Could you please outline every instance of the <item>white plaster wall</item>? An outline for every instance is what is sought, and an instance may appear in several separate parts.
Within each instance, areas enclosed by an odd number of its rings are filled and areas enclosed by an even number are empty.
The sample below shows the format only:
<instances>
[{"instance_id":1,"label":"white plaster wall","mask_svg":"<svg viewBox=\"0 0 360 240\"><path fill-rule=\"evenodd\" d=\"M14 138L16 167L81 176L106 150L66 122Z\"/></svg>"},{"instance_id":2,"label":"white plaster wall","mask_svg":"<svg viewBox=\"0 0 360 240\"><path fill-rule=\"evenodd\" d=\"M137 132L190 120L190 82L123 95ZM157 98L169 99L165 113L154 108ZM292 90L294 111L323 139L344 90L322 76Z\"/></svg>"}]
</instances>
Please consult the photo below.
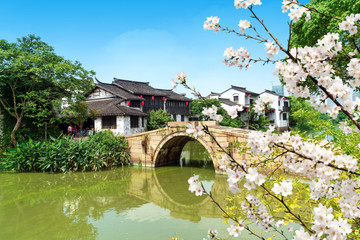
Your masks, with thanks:
<instances>
[{"instance_id":1,"label":"white plaster wall","mask_svg":"<svg viewBox=\"0 0 360 240\"><path fill-rule=\"evenodd\" d=\"M109 92L105 91L102 89L100 89L100 95L98 96L94 96L97 95L93 93L95 93L95 91L99 91L97 89L86 98L89 100L98 99L104 98L108 98L115 97L115 95L114 95Z\"/></svg>"},{"instance_id":2,"label":"white plaster wall","mask_svg":"<svg viewBox=\"0 0 360 240\"><path fill-rule=\"evenodd\" d=\"M94 121L94 124L95 132L101 131L102 129L102 119L101 117L97 117Z\"/></svg>"},{"instance_id":3,"label":"white plaster wall","mask_svg":"<svg viewBox=\"0 0 360 240\"><path fill-rule=\"evenodd\" d=\"M239 97L239 101L237 103L241 105L245 105L245 94L246 93L242 92L232 89L230 89L226 91L220 95L220 98L226 98L231 100L232 101L234 100L233 96L237 94Z\"/></svg>"},{"instance_id":4,"label":"white plaster wall","mask_svg":"<svg viewBox=\"0 0 360 240\"><path fill-rule=\"evenodd\" d=\"M218 96L210 96L210 99L218 99L220 97Z\"/></svg>"},{"instance_id":5,"label":"white plaster wall","mask_svg":"<svg viewBox=\"0 0 360 240\"><path fill-rule=\"evenodd\" d=\"M189 121L189 116L184 116L184 121L187 122Z\"/></svg>"},{"instance_id":6,"label":"white plaster wall","mask_svg":"<svg viewBox=\"0 0 360 240\"><path fill-rule=\"evenodd\" d=\"M146 123L146 119L144 116L144 127L142 127L142 119L143 118L139 117L139 128L131 128L130 121L130 116L125 116L124 119L124 131L123 135L125 136L135 134L140 133L145 131Z\"/></svg>"}]
</instances>

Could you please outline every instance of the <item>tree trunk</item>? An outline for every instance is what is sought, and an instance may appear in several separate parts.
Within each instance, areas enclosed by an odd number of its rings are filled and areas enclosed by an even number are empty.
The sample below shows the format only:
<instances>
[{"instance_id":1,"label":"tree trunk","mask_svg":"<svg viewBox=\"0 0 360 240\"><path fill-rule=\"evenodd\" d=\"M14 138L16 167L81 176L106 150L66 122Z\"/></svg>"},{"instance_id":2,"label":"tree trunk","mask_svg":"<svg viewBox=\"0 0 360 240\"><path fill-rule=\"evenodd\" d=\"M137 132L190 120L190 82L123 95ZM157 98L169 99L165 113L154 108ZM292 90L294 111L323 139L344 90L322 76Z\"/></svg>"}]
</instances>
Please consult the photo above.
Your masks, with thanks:
<instances>
[{"instance_id":1,"label":"tree trunk","mask_svg":"<svg viewBox=\"0 0 360 240\"><path fill-rule=\"evenodd\" d=\"M15 125L11 133L11 142L15 148L16 145L16 141L15 134L16 132L19 128L22 121L22 117L19 118L18 117Z\"/></svg>"}]
</instances>

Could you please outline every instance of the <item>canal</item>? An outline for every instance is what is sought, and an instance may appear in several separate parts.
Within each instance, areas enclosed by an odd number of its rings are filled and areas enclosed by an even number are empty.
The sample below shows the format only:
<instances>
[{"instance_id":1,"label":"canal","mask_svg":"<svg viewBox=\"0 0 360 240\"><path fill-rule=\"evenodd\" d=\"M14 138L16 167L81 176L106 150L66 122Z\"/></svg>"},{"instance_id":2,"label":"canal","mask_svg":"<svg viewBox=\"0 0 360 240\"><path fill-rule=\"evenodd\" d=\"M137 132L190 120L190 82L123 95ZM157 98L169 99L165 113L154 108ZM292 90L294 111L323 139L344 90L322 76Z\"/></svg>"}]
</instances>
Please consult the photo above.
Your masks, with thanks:
<instances>
[{"instance_id":1,"label":"canal","mask_svg":"<svg viewBox=\"0 0 360 240\"><path fill-rule=\"evenodd\" d=\"M203 239L207 234L208 228L217 229L224 236L228 236L222 215L218 208L211 202L208 196L197 197L188 191L187 179L195 174L199 174L206 188L211 191L220 204L226 205L225 197L228 192L226 176L216 174L206 151L192 142L185 147L179 165L156 168L126 167L106 171L62 174L34 173L0 173L0 239L126 239L137 240L168 239L172 237L187 239ZM244 235L248 240L253 238Z\"/></svg>"}]
</instances>

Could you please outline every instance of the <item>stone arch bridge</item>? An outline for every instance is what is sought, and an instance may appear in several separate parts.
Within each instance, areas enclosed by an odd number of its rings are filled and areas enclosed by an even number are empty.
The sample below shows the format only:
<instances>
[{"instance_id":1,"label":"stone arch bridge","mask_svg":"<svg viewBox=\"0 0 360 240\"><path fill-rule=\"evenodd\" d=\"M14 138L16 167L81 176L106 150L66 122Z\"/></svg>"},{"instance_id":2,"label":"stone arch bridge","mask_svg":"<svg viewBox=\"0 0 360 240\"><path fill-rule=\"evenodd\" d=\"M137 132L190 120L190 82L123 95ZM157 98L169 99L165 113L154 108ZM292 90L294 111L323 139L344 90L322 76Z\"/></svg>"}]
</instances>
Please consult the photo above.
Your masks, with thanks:
<instances>
[{"instance_id":1,"label":"stone arch bridge","mask_svg":"<svg viewBox=\"0 0 360 240\"><path fill-rule=\"evenodd\" d=\"M130 158L132 164L138 164L144 166L149 166L154 167L172 164L180 161L181 153L183 148L188 141L197 141L204 146L211 156L215 170L219 172L219 163L223 155L214 140L212 140L209 136L204 134L196 139L186 133L186 124L189 122L169 122L168 127L142 133L127 136ZM240 162L242 159L246 159L248 154L247 152L239 153L239 146L233 143L246 143L250 130L249 130L220 126L214 121L203 122L209 126L209 129L213 134L221 146L225 149L231 149L231 153L235 160ZM194 122L195 126L200 124L200 122Z\"/></svg>"}]
</instances>

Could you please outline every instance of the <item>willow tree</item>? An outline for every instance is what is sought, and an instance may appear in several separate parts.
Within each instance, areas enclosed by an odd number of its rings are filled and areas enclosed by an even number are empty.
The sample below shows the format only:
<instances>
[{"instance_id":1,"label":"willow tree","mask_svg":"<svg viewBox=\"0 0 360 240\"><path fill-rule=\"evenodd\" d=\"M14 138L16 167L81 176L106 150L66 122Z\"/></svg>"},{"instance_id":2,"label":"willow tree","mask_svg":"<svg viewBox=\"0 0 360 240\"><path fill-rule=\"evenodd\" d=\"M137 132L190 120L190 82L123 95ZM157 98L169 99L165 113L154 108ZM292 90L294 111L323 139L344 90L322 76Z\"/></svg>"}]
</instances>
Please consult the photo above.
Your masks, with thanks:
<instances>
[{"instance_id":1,"label":"willow tree","mask_svg":"<svg viewBox=\"0 0 360 240\"><path fill-rule=\"evenodd\" d=\"M95 72L85 70L79 62L67 60L55 53L53 48L36 36L29 35L25 37L19 38L13 44L5 40L0 40L0 104L14 120L15 124L11 132L11 141L14 146L16 145L16 133L19 129L24 118L32 118L34 123L39 126L49 122L52 123L59 119L59 114L61 110L54 106L59 106L62 99L67 98L69 103L79 101L83 98L83 94L91 90L93 86L92 76Z\"/></svg>"}]
</instances>

